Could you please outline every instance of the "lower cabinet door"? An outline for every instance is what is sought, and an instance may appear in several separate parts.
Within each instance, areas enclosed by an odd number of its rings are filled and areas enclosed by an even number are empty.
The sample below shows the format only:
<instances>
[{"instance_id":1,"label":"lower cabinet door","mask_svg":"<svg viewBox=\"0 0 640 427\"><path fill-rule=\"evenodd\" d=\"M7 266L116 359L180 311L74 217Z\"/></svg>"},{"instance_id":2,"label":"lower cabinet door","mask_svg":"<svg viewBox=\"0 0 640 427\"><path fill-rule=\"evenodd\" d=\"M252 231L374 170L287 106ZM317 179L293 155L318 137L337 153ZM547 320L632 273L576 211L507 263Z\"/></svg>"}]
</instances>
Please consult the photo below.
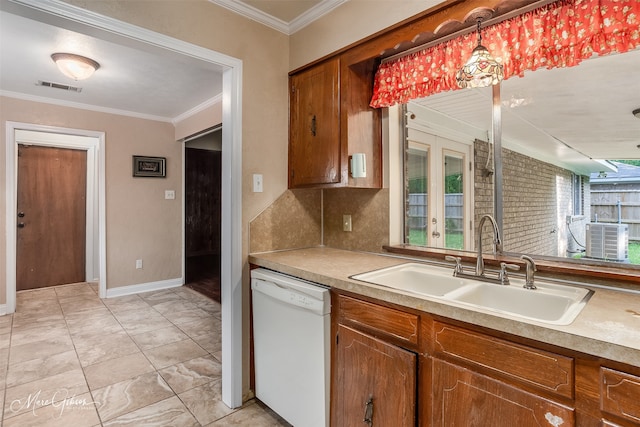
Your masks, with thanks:
<instances>
[{"instance_id":1,"label":"lower cabinet door","mask_svg":"<svg viewBox=\"0 0 640 427\"><path fill-rule=\"evenodd\" d=\"M345 326L339 324L336 358L336 372L333 406L332 426L359 427L373 426L378 427L404 427L415 426L416 402L417 355L411 352Z\"/></svg>"},{"instance_id":2,"label":"lower cabinet door","mask_svg":"<svg viewBox=\"0 0 640 427\"><path fill-rule=\"evenodd\" d=\"M433 426L442 426L457 427L461 426L524 427L535 426L570 427L575 425L575 414L573 409L470 370L438 359L433 359L433 405L432 410Z\"/></svg>"}]
</instances>

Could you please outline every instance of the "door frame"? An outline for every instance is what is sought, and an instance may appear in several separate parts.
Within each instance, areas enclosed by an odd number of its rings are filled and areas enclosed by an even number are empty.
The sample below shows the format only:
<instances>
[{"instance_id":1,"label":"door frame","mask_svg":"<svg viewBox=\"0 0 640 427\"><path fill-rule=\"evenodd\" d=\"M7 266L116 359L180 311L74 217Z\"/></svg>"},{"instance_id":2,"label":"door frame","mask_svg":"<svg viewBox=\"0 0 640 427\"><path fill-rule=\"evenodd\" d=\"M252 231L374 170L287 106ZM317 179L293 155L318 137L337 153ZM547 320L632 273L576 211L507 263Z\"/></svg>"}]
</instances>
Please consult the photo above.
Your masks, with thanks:
<instances>
[{"instance_id":1,"label":"door frame","mask_svg":"<svg viewBox=\"0 0 640 427\"><path fill-rule=\"evenodd\" d=\"M225 362L222 366L222 401L232 409L242 406L243 382L243 333L242 324L243 296L242 199L242 87L243 65L242 60L109 17L57 0L6 0L29 15L42 20L43 14L50 23L59 27L81 25L96 37L113 35L186 55L203 61L224 66L222 81L222 148L222 247L221 270L222 325L222 357ZM15 220L7 225L15 228ZM184 245L181 253L184 260Z\"/></svg>"},{"instance_id":2,"label":"door frame","mask_svg":"<svg viewBox=\"0 0 640 427\"><path fill-rule=\"evenodd\" d=\"M6 222L7 238L6 305L7 313L15 313L16 303L16 276L17 260L16 256L17 230L16 214L17 210L18 156L18 145L21 144L83 150L87 152L87 164L86 231L85 252L86 256L85 281L98 281L100 298L106 297L106 256L105 195L105 169L104 148L105 132L100 132L16 122L6 122L6 174L7 179L6 198Z\"/></svg>"}]
</instances>

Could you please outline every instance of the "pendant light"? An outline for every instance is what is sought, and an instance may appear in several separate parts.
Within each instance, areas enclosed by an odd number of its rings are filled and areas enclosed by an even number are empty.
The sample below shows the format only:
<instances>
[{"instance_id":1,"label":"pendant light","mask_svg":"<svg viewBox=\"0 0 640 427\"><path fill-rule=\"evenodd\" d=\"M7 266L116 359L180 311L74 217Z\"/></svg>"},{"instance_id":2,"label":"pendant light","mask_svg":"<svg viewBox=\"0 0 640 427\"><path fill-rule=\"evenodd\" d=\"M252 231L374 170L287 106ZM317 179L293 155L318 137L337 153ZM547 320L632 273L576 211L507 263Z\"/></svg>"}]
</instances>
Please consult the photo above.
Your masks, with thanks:
<instances>
[{"instance_id":1,"label":"pendant light","mask_svg":"<svg viewBox=\"0 0 640 427\"><path fill-rule=\"evenodd\" d=\"M477 22L477 29L478 45L472 52L471 57L463 67L456 72L456 82L460 88L479 88L497 84L503 80L503 66L494 59L487 49L481 44L482 40L480 27L482 19L478 17Z\"/></svg>"},{"instance_id":2,"label":"pendant light","mask_svg":"<svg viewBox=\"0 0 640 427\"><path fill-rule=\"evenodd\" d=\"M89 58L75 54L65 53L55 53L50 56L56 64L59 70L68 77L77 81L87 79L100 67L99 63Z\"/></svg>"}]
</instances>

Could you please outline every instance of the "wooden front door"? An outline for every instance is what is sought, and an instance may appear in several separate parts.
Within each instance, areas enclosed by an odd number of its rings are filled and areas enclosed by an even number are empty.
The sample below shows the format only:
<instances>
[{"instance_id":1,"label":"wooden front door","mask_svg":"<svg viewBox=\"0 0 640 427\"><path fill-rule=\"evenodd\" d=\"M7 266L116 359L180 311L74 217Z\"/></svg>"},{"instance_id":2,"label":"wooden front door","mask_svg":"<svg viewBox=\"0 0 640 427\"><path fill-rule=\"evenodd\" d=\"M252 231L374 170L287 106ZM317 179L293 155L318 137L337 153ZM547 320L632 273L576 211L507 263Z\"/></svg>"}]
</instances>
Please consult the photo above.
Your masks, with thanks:
<instances>
[{"instance_id":1,"label":"wooden front door","mask_svg":"<svg viewBox=\"0 0 640 427\"><path fill-rule=\"evenodd\" d=\"M19 145L18 152L17 210L16 214L17 232L17 244L16 289L21 290L38 288L61 284L85 282L86 232L86 178L87 172L86 151L51 147Z\"/></svg>"}]
</instances>

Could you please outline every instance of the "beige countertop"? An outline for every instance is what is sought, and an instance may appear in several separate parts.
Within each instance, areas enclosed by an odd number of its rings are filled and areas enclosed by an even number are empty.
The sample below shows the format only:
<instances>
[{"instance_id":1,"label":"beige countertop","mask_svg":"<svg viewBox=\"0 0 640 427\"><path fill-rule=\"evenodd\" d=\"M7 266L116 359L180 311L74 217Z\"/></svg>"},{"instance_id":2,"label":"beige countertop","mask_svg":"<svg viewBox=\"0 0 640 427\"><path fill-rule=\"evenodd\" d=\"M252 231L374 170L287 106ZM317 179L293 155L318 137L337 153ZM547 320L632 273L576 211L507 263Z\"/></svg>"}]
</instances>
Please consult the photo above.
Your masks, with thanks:
<instances>
[{"instance_id":1,"label":"beige countertop","mask_svg":"<svg viewBox=\"0 0 640 427\"><path fill-rule=\"evenodd\" d=\"M340 250L322 247L250 254L249 263L342 290L476 325L496 330L640 367L640 293L597 288L584 309L570 325L550 325L545 323L511 318L455 306L443 301L356 280L350 279L352 275L417 260L415 258Z\"/></svg>"}]
</instances>

